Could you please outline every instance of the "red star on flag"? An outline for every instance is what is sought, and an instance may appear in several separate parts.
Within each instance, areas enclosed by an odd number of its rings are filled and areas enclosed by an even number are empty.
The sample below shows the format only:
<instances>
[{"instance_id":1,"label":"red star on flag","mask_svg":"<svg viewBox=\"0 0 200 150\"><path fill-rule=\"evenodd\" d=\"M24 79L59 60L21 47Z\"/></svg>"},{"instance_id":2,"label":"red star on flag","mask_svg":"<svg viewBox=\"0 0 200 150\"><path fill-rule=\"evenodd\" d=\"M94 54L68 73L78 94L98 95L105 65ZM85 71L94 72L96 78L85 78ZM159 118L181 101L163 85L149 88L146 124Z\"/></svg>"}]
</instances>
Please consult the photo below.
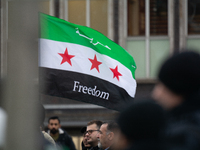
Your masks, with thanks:
<instances>
[{"instance_id":1,"label":"red star on flag","mask_svg":"<svg viewBox=\"0 0 200 150\"><path fill-rule=\"evenodd\" d=\"M97 58L95 53L94 59L92 59L88 58L92 64L90 71L91 70L95 68L96 68L99 73L99 65L103 63L98 61L97 62Z\"/></svg>"},{"instance_id":2,"label":"red star on flag","mask_svg":"<svg viewBox=\"0 0 200 150\"><path fill-rule=\"evenodd\" d=\"M68 62L72 67L71 60L69 60L75 56L76 55L69 55L68 52L67 47L64 53L65 54L59 53L58 54L63 58L61 64L63 64L64 62Z\"/></svg>"},{"instance_id":3,"label":"red star on flag","mask_svg":"<svg viewBox=\"0 0 200 150\"><path fill-rule=\"evenodd\" d=\"M118 72L118 66L116 66L115 69L110 68L110 69L113 73L113 78L115 78L116 77L119 82L119 76L123 76Z\"/></svg>"}]
</instances>

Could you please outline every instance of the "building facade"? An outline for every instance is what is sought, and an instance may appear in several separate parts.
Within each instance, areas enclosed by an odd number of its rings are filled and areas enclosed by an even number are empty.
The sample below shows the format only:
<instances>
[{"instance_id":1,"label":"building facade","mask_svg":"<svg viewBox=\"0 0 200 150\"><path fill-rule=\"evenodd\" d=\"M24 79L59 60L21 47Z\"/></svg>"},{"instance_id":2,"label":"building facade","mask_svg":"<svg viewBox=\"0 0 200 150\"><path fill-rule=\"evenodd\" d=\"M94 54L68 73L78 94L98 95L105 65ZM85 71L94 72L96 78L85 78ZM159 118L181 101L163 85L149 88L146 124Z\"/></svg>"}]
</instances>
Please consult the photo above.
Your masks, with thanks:
<instances>
[{"instance_id":1,"label":"building facade","mask_svg":"<svg viewBox=\"0 0 200 150\"><path fill-rule=\"evenodd\" d=\"M193 48L200 52L200 0L42 0L37 2L34 6L38 12L42 12L50 15L55 16L73 23L90 27L97 30L126 49L133 57L137 65L136 76L137 84L136 98L141 98L150 96L152 88L156 82L156 77L159 67L168 56L179 51L179 48ZM85 126L87 122L93 119L99 119L103 121L113 120L117 116L118 112L98 106L50 96L42 95L40 97L46 110L46 117L45 124L46 126L48 117L55 115L59 116L61 119L63 127L73 136L76 143L80 142L81 133L79 133L81 127ZM22 8L22 13L28 11L23 9L23 0L20 6L11 0L7 1L3 0L1 2L1 78L2 78L8 75L9 58L8 51L12 33L13 27L10 23L12 18L13 8L18 7ZM28 19L24 21L32 21L27 15ZM78 149L80 149L79 144L76 144ZM37 39L35 39L35 43L37 43Z\"/></svg>"}]
</instances>

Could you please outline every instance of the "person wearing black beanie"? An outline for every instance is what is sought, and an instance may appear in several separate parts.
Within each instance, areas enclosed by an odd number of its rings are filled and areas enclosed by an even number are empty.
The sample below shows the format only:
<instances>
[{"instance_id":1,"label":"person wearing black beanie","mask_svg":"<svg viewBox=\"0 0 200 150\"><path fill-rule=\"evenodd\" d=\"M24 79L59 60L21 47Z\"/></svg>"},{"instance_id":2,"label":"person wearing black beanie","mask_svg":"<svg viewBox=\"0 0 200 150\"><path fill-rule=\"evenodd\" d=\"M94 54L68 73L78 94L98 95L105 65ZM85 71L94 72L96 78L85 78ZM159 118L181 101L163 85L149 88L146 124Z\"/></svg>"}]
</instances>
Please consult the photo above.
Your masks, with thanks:
<instances>
[{"instance_id":1,"label":"person wearing black beanie","mask_svg":"<svg viewBox=\"0 0 200 150\"><path fill-rule=\"evenodd\" d=\"M135 100L138 101L129 106L123 111L122 111L117 120L117 122L120 128L121 132L127 140L130 143L123 148L125 149L132 150L151 150L149 149L158 150L162 150L166 149L166 147L163 142L161 136L161 134L165 126L165 114L163 108L150 99L146 99L148 100Z\"/></svg>"},{"instance_id":2,"label":"person wearing black beanie","mask_svg":"<svg viewBox=\"0 0 200 150\"><path fill-rule=\"evenodd\" d=\"M174 149L184 149L188 150L191 149L195 150L196 149L200 149L200 88L200 53L187 49L185 49L180 53L172 56L167 59L162 65L159 71L158 76L158 82L155 86L154 90L152 92L152 96L163 108L167 110L168 114L166 133L166 141L170 142L170 143Z\"/></svg>"},{"instance_id":3,"label":"person wearing black beanie","mask_svg":"<svg viewBox=\"0 0 200 150\"><path fill-rule=\"evenodd\" d=\"M191 51L185 51L183 52L175 55L166 60L163 65L162 65L158 74L159 83L156 85L153 91L153 98L155 98L163 107L167 109L171 109L179 105L184 101L188 100L191 96L196 95L199 93L200 89L200 57L199 53Z\"/></svg>"}]
</instances>

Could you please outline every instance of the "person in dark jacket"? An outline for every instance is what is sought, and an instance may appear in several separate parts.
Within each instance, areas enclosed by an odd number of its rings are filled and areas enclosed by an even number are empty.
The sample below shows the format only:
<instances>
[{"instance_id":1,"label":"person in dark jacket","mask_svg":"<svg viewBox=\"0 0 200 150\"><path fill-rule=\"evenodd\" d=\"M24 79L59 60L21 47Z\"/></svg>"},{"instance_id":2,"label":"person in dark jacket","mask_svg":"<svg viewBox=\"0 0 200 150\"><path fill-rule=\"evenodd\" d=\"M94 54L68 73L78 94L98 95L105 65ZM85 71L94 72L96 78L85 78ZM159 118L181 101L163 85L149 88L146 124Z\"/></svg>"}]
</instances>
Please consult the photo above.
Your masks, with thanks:
<instances>
[{"instance_id":1,"label":"person in dark jacket","mask_svg":"<svg viewBox=\"0 0 200 150\"><path fill-rule=\"evenodd\" d=\"M172 149L195 150L200 148L200 54L191 50L182 50L183 52L172 56L165 61L161 67L159 71L158 76L159 81L155 87L152 93L152 97L164 108L168 111L168 116L166 132L166 140L172 145Z\"/></svg>"},{"instance_id":2,"label":"person in dark jacket","mask_svg":"<svg viewBox=\"0 0 200 150\"><path fill-rule=\"evenodd\" d=\"M55 141L58 148L58 149L60 148L62 150L76 150L74 143L72 139L67 133L67 132L62 129L61 130L60 120L57 116L53 116L48 119L48 134L50 134L50 135L54 140Z\"/></svg>"},{"instance_id":3,"label":"person in dark jacket","mask_svg":"<svg viewBox=\"0 0 200 150\"><path fill-rule=\"evenodd\" d=\"M167 149L167 147L164 142L162 138L162 132L165 127L165 113L162 107L154 102L154 101L150 99L142 100L138 100L136 99L134 103L129 106L124 110L121 113L117 119L117 122L121 131L121 132L119 136L122 136L122 138L119 137L119 140L115 143L114 148L118 150L163 150Z\"/></svg>"}]
</instances>

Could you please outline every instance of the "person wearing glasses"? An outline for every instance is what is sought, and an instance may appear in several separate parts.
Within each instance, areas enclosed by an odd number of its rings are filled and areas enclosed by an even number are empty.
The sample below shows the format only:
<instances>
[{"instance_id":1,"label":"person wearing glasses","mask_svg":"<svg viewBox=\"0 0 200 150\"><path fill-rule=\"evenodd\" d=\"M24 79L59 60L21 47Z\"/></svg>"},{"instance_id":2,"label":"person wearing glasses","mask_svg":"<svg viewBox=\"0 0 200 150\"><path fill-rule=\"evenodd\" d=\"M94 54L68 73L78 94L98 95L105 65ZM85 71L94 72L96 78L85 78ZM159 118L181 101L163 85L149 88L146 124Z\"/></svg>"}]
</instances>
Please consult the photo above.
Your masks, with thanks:
<instances>
[{"instance_id":1,"label":"person wearing glasses","mask_svg":"<svg viewBox=\"0 0 200 150\"><path fill-rule=\"evenodd\" d=\"M103 123L100 128L99 134L98 136L100 140L98 144L98 147L102 148L104 150L111 150L115 148L112 148L112 147L115 141L116 132L118 132L119 128L118 129L118 124L114 122L110 122L112 123Z\"/></svg>"},{"instance_id":2,"label":"person wearing glasses","mask_svg":"<svg viewBox=\"0 0 200 150\"><path fill-rule=\"evenodd\" d=\"M85 135L87 138L88 145L89 143L91 146L90 150L101 150L98 146L98 139L99 141L98 137L100 126L102 125L102 121L98 120L95 120L88 122L86 130Z\"/></svg>"},{"instance_id":3,"label":"person wearing glasses","mask_svg":"<svg viewBox=\"0 0 200 150\"><path fill-rule=\"evenodd\" d=\"M83 139L81 143L82 150L88 150L92 147L90 146L92 145L88 144L86 134L86 127L84 127L81 129L81 133L83 134Z\"/></svg>"}]
</instances>

